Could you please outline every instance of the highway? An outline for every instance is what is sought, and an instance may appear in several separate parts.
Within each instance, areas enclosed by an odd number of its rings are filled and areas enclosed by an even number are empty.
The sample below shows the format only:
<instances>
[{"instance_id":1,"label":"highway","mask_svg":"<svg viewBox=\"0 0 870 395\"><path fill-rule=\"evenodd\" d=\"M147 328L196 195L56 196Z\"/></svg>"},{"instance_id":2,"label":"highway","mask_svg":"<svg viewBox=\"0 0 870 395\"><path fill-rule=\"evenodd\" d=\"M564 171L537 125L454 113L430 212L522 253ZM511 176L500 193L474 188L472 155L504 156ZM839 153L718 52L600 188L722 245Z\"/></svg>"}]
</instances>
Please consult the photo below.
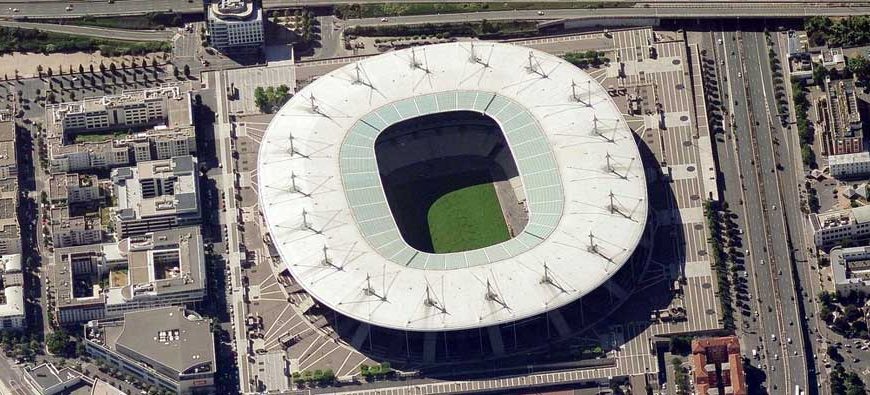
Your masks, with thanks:
<instances>
[{"instance_id":1,"label":"highway","mask_svg":"<svg viewBox=\"0 0 870 395\"><path fill-rule=\"evenodd\" d=\"M380 18L368 18L347 20L347 24L364 26L392 24L411 24L477 21L482 19L493 20L536 20L634 18L703 19L770 17L805 17L817 15L836 16L870 14L870 7L823 7L780 5L765 7L730 5L726 6L699 8L662 7L648 8L621 8L584 10L570 9L548 10L539 15L537 11L506 11L465 13L392 17L385 22Z\"/></svg>"},{"instance_id":2,"label":"highway","mask_svg":"<svg viewBox=\"0 0 870 395\"><path fill-rule=\"evenodd\" d=\"M7 27L14 27L30 29L36 29L49 32L104 38L111 38L116 40L137 41L168 41L172 39L175 33L175 29L170 29L161 31L133 30L118 29L57 24L9 21L0 20L0 26Z\"/></svg>"},{"instance_id":3,"label":"highway","mask_svg":"<svg viewBox=\"0 0 870 395\"><path fill-rule=\"evenodd\" d=\"M795 151L790 150L778 121L773 92L773 79L767 54L768 48L763 32L738 32L714 33L716 60L726 62L720 68L728 78L723 90L724 102L729 114L733 114L733 127L725 127L731 133L728 150L720 153L725 184L725 195L744 232L745 249L750 252L745 258L753 314L737 326L747 349L758 349L763 359L756 364L765 370L767 390L778 393L797 385L811 393L816 393L815 376L808 378L808 359L813 370L812 357L807 358L807 336L801 304L796 302L794 262L805 263L800 250L793 257L792 240L804 241L803 220L794 181L804 170L793 160Z\"/></svg>"},{"instance_id":4,"label":"highway","mask_svg":"<svg viewBox=\"0 0 870 395\"><path fill-rule=\"evenodd\" d=\"M753 17L773 16L782 17L799 17L816 15L840 16L870 13L870 7L859 2L809 3L800 1L772 3L742 2L718 2L692 3L679 1L669 2L638 3L632 8L590 9L560 9L546 10L542 16L536 11L506 11L439 15L433 19L432 15L395 17L389 23L414 23L460 21L487 19L492 20L517 19L539 20L622 17L698 18ZM196 13L202 10L201 2L182 0L118 0L113 4L103 1L16 1L0 1L0 17L16 18L25 17L59 18L89 16L133 15L138 14L173 11L187 13ZM358 3L356 1L298 0L264 0L264 8L276 8L302 6L322 6L343 3ZM360 24L381 23L380 18L359 19ZM72 4L72 10L65 9Z\"/></svg>"}]
</instances>

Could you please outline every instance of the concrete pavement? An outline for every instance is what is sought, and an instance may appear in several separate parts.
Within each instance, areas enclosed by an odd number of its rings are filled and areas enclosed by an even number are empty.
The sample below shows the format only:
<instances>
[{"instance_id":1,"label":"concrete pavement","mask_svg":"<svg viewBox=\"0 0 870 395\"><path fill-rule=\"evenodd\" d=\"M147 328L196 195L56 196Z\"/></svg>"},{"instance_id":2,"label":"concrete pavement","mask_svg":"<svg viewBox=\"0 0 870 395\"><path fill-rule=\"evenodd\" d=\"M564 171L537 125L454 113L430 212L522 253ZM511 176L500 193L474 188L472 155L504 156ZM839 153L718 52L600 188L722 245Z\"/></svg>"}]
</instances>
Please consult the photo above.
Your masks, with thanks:
<instances>
[{"instance_id":1,"label":"concrete pavement","mask_svg":"<svg viewBox=\"0 0 870 395\"><path fill-rule=\"evenodd\" d=\"M175 29L171 29L160 31L138 30L132 30L92 27L85 26L65 25L46 23L7 21L0 20L0 26L14 28L34 29L49 32L75 35L117 40L134 41L169 41L175 36Z\"/></svg>"}]
</instances>

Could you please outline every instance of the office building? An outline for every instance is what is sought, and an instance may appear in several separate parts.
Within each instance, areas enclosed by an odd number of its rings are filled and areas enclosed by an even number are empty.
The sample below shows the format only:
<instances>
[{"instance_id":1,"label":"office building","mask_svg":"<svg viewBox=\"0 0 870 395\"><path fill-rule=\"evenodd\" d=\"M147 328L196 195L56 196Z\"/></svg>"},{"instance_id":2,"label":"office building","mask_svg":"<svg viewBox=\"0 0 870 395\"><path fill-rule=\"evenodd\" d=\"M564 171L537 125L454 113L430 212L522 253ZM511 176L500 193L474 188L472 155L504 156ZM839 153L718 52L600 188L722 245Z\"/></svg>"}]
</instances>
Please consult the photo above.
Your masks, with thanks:
<instances>
[{"instance_id":1,"label":"office building","mask_svg":"<svg viewBox=\"0 0 870 395\"><path fill-rule=\"evenodd\" d=\"M210 394L214 392L214 376L216 369L214 338L210 328L210 321L182 307L166 307L125 313L123 319L113 320L91 321L85 327L86 351L95 358L99 358L144 382L164 390L179 394Z\"/></svg>"},{"instance_id":2,"label":"office building","mask_svg":"<svg viewBox=\"0 0 870 395\"><path fill-rule=\"evenodd\" d=\"M56 316L60 324L66 324L106 318L118 318L126 312L162 306L185 305L200 302L206 293L205 265L202 240L198 227L188 227L154 232L124 239L117 243L60 248L54 250L55 264L52 269L53 282L56 294Z\"/></svg>"},{"instance_id":3,"label":"office building","mask_svg":"<svg viewBox=\"0 0 870 395\"><path fill-rule=\"evenodd\" d=\"M24 369L24 378L27 383L36 394L43 395L70 394L74 393L83 394L91 393L87 390L90 385L90 380L86 379L82 374L68 367L59 369L50 363L42 363L42 364Z\"/></svg>"},{"instance_id":4,"label":"office building","mask_svg":"<svg viewBox=\"0 0 870 395\"><path fill-rule=\"evenodd\" d=\"M863 247L836 248L832 249L829 256L832 274L831 277L837 292L843 295L848 295L854 292L863 293L870 293L870 246L861 246Z\"/></svg>"},{"instance_id":5,"label":"office building","mask_svg":"<svg viewBox=\"0 0 870 395\"><path fill-rule=\"evenodd\" d=\"M188 93L182 93L178 86L166 86L157 88L125 92L121 94L83 99L79 101L50 105L46 107L46 120L49 129L69 136L84 133L144 128L170 124L170 120L180 115L190 116L190 99Z\"/></svg>"},{"instance_id":6,"label":"office building","mask_svg":"<svg viewBox=\"0 0 870 395\"><path fill-rule=\"evenodd\" d=\"M119 206L114 209L114 228L120 238L161 230L198 223L201 216L199 204L198 168L196 158L189 156L182 156L164 160L141 162L134 167L113 169L111 176Z\"/></svg>"},{"instance_id":7,"label":"office building","mask_svg":"<svg viewBox=\"0 0 870 395\"><path fill-rule=\"evenodd\" d=\"M226 52L258 50L262 49L264 45L264 23L262 9L257 1L245 0L220 0L212 2L208 7L207 14L207 21L210 45L220 51Z\"/></svg>"},{"instance_id":8,"label":"office building","mask_svg":"<svg viewBox=\"0 0 870 395\"><path fill-rule=\"evenodd\" d=\"M13 254L11 255L0 255L0 330L4 329L19 330L25 328L26 324L26 316L24 298L24 282L22 268L21 254Z\"/></svg>"},{"instance_id":9,"label":"office building","mask_svg":"<svg viewBox=\"0 0 870 395\"><path fill-rule=\"evenodd\" d=\"M840 243L845 240L850 240L854 241L866 239L870 234L870 206L862 206L862 207L839 210L818 214L810 214L810 220L814 235L814 240L817 247L823 249L829 248Z\"/></svg>"},{"instance_id":10,"label":"office building","mask_svg":"<svg viewBox=\"0 0 870 395\"><path fill-rule=\"evenodd\" d=\"M833 155L828 156L828 162L831 176L835 178L844 179L862 177L870 173L870 152L864 151L856 153Z\"/></svg>"}]
</instances>

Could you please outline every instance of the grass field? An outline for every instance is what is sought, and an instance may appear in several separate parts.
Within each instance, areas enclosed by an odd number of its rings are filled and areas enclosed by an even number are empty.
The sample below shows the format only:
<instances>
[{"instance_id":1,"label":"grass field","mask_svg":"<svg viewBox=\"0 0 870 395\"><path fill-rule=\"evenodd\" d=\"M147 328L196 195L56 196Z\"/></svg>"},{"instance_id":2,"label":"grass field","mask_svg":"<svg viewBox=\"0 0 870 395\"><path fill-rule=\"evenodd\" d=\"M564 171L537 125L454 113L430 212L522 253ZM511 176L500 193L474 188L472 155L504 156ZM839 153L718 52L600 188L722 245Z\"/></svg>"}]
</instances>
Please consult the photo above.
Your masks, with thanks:
<instances>
[{"instance_id":1,"label":"grass field","mask_svg":"<svg viewBox=\"0 0 870 395\"><path fill-rule=\"evenodd\" d=\"M504 241L510 238L507 226L504 219L494 187L491 183L485 183L464 188L446 194L433 203L428 212L429 229L433 248L436 253L445 253L470 250L484 247Z\"/></svg>"}]
</instances>

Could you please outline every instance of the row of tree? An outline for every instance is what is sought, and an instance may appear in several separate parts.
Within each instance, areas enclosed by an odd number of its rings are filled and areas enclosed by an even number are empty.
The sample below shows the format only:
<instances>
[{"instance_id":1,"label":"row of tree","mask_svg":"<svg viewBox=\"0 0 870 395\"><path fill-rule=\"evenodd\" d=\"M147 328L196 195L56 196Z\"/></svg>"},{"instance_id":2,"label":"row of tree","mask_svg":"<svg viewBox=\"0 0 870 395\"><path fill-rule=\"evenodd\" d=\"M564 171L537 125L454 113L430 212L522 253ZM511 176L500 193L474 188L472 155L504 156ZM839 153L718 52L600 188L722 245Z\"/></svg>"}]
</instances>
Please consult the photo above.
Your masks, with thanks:
<instances>
[{"instance_id":1,"label":"row of tree","mask_svg":"<svg viewBox=\"0 0 870 395\"><path fill-rule=\"evenodd\" d=\"M815 45L826 45L837 47L844 46L848 47L865 45L870 44L870 17L866 16L851 16L844 19L832 20L831 18L820 16L814 16L806 19L804 23L804 28L807 32L810 42Z\"/></svg>"}]
</instances>

